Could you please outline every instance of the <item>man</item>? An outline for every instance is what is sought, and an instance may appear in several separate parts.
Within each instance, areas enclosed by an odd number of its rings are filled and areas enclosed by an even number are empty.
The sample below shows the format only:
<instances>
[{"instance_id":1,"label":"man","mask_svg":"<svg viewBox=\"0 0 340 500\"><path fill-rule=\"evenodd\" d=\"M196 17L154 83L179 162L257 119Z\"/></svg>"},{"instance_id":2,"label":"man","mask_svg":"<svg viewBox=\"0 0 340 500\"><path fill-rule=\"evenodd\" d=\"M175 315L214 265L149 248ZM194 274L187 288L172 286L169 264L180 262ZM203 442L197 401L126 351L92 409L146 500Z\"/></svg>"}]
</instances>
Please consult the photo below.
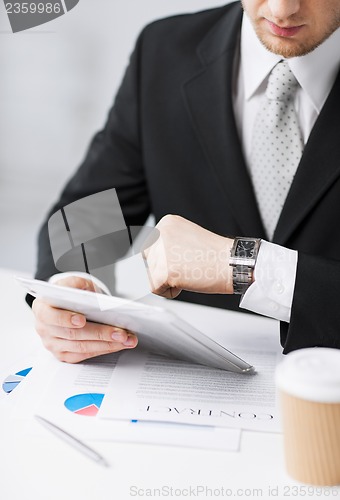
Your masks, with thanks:
<instances>
[{"instance_id":1,"label":"man","mask_svg":"<svg viewBox=\"0 0 340 500\"><path fill-rule=\"evenodd\" d=\"M338 74L340 61L340 1L333 0L243 0L244 16L239 2L196 14L172 17L149 25L141 34L104 130L95 136L86 158L51 213L75 200L111 188L116 188L127 226L143 225L150 212L159 220L169 213L182 217L165 217L158 226L162 238L145 253L154 292L174 297L183 288L196 292L209 292L213 295L182 292L179 298L205 304L236 309L239 301L234 291L244 294L242 306L281 320L281 341L285 352L307 346L340 347L340 318L338 297L340 290L340 231L337 225L340 200L339 157L340 78ZM74 363L92 356L135 346L138 340L131 332L87 323L81 315L55 309L35 300L32 306L43 343L60 359ZM40 234L38 278L47 279L55 272L45 225ZM185 277L185 252L198 248L207 256L211 244L215 257L204 259L200 269L205 279L196 279L192 271ZM80 277L64 277L60 284L91 288L90 282ZM244 236L232 250L235 265L231 268L228 254L235 241L225 235ZM169 262L168 272L154 270L164 257ZM246 256L249 263L236 262ZM210 271L214 268L219 270L213 277ZM172 251L179 241L178 252ZM279 88L280 96L272 97Z\"/></svg>"}]
</instances>

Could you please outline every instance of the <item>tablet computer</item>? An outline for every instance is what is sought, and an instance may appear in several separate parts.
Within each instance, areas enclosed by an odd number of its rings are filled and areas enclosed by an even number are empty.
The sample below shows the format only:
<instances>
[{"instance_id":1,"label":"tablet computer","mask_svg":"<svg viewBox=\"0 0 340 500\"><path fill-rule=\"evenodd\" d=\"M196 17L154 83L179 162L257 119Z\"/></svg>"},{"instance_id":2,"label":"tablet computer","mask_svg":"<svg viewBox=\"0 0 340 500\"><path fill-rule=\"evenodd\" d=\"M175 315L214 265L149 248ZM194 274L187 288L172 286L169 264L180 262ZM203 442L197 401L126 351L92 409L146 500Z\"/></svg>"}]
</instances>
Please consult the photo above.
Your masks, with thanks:
<instances>
[{"instance_id":1,"label":"tablet computer","mask_svg":"<svg viewBox=\"0 0 340 500\"><path fill-rule=\"evenodd\" d=\"M25 287L28 293L43 300L52 306L84 314L88 321L116 326L127 329L137 334L139 342L137 347L175 358L225 370L241 373L248 373L254 371L252 366L172 312L164 307L153 306L137 301L128 300L123 298L52 284L39 280L17 277L18 281Z\"/></svg>"}]
</instances>

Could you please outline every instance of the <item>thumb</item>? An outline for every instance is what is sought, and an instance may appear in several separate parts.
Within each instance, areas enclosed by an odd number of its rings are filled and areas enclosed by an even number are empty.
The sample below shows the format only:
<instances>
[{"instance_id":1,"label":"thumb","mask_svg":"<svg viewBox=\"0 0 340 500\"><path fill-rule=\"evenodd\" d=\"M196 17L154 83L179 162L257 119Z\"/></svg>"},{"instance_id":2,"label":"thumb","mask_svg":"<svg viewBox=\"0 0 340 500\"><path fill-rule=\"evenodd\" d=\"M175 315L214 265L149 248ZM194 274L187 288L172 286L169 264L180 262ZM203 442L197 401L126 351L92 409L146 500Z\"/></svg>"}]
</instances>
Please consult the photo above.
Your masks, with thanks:
<instances>
[{"instance_id":1,"label":"thumb","mask_svg":"<svg viewBox=\"0 0 340 500\"><path fill-rule=\"evenodd\" d=\"M63 278L55 282L56 285L80 289L95 292L96 290L93 281L90 279L86 279L81 277L75 276L69 276L71 277Z\"/></svg>"}]
</instances>

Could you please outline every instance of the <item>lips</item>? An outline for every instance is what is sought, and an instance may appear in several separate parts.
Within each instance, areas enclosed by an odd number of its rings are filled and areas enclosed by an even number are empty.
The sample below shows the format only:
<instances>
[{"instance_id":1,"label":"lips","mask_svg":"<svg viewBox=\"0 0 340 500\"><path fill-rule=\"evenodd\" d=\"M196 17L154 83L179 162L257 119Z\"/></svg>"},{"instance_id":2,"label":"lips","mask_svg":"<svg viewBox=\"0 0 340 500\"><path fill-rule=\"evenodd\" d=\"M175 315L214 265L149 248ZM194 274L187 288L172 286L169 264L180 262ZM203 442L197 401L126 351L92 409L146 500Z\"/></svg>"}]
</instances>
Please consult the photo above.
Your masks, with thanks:
<instances>
[{"instance_id":1,"label":"lips","mask_svg":"<svg viewBox=\"0 0 340 500\"><path fill-rule=\"evenodd\" d=\"M275 35L283 37L292 37L298 33L303 27L303 25L298 26L286 27L281 27L272 22L268 20L266 20L272 33Z\"/></svg>"}]
</instances>

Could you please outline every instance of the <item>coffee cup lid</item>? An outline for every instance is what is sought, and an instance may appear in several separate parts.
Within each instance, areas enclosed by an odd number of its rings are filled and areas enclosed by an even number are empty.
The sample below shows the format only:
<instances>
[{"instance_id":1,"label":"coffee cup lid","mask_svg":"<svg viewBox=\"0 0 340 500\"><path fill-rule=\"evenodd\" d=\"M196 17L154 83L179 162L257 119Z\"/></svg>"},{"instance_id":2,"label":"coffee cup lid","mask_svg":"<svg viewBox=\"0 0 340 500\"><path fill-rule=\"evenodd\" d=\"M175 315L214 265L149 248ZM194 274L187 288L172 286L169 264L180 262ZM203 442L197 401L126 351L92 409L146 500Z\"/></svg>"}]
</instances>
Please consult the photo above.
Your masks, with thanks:
<instances>
[{"instance_id":1,"label":"coffee cup lid","mask_svg":"<svg viewBox=\"0 0 340 500\"><path fill-rule=\"evenodd\" d=\"M330 403L340 403L340 350L336 349L315 347L311 348L302 349L289 353L281 363L277 366L276 373L276 384L279 389L291 395L310 401Z\"/></svg>"}]
</instances>

